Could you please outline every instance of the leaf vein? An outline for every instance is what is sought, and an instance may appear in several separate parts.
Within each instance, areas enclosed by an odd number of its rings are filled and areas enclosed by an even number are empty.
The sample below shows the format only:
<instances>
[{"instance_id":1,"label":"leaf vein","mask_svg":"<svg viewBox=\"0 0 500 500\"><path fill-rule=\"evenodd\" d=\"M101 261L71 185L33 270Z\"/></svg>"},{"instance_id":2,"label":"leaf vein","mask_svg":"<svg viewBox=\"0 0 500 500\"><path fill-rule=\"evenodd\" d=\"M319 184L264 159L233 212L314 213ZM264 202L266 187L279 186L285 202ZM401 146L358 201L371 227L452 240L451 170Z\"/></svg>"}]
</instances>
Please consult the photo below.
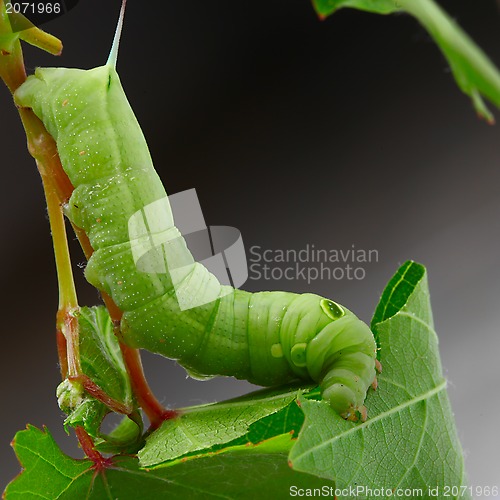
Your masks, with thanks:
<instances>
[{"instance_id":1,"label":"leaf vein","mask_svg":"<svg viewBox=\"0 0 500 500\"><path fill-rule=\"evenodd\" d=\"M306 455L313 453L314 451L332 443L337 440L355 432L357 432L394 413L398 413L407 407L412 406L424 400L429 399L445 389L446 391L447 382L445 379L441 384L421 395L383 412L376 416L335 436L332 438L322 442L315 446L308 449L294 458L295 461Z\"/></svg>"}]
</instances>

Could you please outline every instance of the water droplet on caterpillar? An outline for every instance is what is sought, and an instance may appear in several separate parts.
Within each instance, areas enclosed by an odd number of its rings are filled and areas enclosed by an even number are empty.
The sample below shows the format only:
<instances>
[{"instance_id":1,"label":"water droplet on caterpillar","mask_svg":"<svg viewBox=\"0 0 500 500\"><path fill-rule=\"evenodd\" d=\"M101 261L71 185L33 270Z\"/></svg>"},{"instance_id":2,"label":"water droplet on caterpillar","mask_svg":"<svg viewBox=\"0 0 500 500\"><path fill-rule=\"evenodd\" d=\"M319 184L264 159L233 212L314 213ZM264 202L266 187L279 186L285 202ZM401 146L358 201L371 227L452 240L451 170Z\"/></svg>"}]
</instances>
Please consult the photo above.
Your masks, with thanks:
<instances>
[{"instance_id":1,"label":"water droplet on caterpillar","mask_svg":"<svg viewBox=\"0 0 500 500\"><path fill-rule=\"evenodd\" d=\"M345 315L345 311L340 305L335 302L326 299L322 299L320 303L321 308L325 314L333 320L337 320Z\"/></svg>"}]
</instances>

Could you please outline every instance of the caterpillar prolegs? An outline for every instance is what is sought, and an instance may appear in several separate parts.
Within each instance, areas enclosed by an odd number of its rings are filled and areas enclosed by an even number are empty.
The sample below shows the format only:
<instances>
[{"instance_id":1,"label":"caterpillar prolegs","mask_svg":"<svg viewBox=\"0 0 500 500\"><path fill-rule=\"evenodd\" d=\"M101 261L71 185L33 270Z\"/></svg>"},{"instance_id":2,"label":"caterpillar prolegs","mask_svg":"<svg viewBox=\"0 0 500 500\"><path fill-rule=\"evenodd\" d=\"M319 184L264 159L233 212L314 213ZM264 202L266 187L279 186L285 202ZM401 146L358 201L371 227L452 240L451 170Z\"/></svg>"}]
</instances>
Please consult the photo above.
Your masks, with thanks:
<instances>
[{"instance_id":1,"label":"caterpillar prolegs","mask_svg":"<svg viewBox=\"0 0 500 500\"><path fill-rule=\"evenodd\" d=\"M219 375L232 376L266 387L298 380L319 382L323 398L338 412L346 417L361 409L368 389L375 377L376 344L370 328L346 308L328 299L312 294L298 294L278 291L251 293L222 285L203 265L194 261L182 236L175 226L165 190L154 169L144 136L128 102L115 69L118 34L108 64L89 70L58 68L39 68L15 93L17 105L32 108L55 139L63 167L75 189L65 209L70 220L85 231L94 250L84 274L91 284L110 295L124 313L121 322L122 341L132 347L146 349L176 360L194 377L202 378ZM156 250L141 258L151 246ZM163 272L156 272L163 265Z\"/></svg>"}]
</instances>

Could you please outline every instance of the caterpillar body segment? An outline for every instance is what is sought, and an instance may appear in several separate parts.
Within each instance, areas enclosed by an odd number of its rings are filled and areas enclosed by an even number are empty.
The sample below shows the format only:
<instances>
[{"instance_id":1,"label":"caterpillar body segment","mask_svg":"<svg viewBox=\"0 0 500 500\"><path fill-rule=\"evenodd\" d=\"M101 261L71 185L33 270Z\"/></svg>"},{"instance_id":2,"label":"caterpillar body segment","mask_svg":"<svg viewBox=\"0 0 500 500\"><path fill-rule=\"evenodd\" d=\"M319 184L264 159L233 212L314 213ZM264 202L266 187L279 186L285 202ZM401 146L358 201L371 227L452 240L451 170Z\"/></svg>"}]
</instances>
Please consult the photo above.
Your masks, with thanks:
<instances>
[{"instance_id":1,"label":"caterpillar body segment","mask_svg":"<svg viewBox=\"0 0 500 500\"><path fill-rule=\"evenodd\" d=\"M285 292L266 292L250 293L222 285L203 265L194 261L183 238L175 226L165 190L155 171L143 134L124 93L115 67L111 64L89 70L54 68L38 69L16 93L16 101L19 106L32 108L56 141L63 167L75 189L65 209L70 220L85 231L94 250L86 269L86 277L91 284L110 295L123 313L121 324L122 341L132 347L147 349L178 361L193 376L203 378L218 375L232 376L265 386L277 385L297 380L314 381L320 384L323 396L337 412L345 416L362 407L367 391L375 377L376 344L370 329L351 312L334 302L314 294L297 294ZM147 242L159 250L142 262L140 257ZM157 272L159 264L164 266L163 272ZM172 258L178 265L171 267ZM168 256L162 249L168 246Z\"/></svg>"}]
</instances>

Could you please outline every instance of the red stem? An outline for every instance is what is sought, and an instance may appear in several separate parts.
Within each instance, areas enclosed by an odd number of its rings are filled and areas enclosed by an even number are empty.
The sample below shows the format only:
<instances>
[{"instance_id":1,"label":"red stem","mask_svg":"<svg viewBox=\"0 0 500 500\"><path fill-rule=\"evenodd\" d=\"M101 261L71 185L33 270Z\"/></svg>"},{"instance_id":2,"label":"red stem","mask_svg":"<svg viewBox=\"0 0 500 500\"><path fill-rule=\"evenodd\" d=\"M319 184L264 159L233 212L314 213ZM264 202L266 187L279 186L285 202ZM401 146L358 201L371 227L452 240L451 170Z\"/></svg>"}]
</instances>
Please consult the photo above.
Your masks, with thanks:
<instances>
[{"instance_id":1,"label":"red stem","mask_svg":"<svg viewBox=\"0 0 500 500\"><path fill-rule=\"evenodd\" d=\"M131 408L110 397L104 390L95 383L85 374L83 374L73 377L68 377L70 381L77 381L81 383L85 391L93 397L103 403L114 412L126 415L130 415L133 411L133 408Z\"/></svg>"},{"instance_id":2,"label":"red stem","mask_svg":"<svg viewBox=\"0 0 500 500\"><path fill-rule=\"evenodd\" d=\"M63 380L67 377L68 373L67 350L67 342L65 337L61 330L58 328L56 332L56 337L58 357L59 361L61 376Z\"/></svg>"},{"instance_id":3,"label":"red stem","mask_svg":"<svg viewBox=\"0 0 500 500\"><path fill-rule=\"evenodd\" d=\"M177 417L179 412L175 410L166 410L158 401L151 390L147 382L143 369L139 351L129 347L124 344L120 343L122 354L131 380L133 391L137 398L140 407L144 410L150 421L151 429L155 429L160 426L163 421Z\"/></svg>"},{"instance_id":4,"label":"red stem","mask_svg":"<svg viewBox=\"0 0 500 500\"><path fill-rule=\"evenodd\" d=\"M122 343L120 337L120 324L123 313L116 305L110 296L103 292L102 297L110 314L110 316L115 326L115 334L118 338L126 368L130 378L133 391L137 399L139 406L143 409L150 421L152 428L157 428L165 420L174 418L178 415L177 411L165 409L154 395L147 381L143 368L139 350L131 348Z\"/></svg>"},{"instance_id":5,"label":"red stem","mask_svg":"<svg viewBox=\"0 0 500 500\"><path fill-rule=\"evenodd\" d=\"M112 463L111 459L107 459L97 451L94 447L94 443L92 439L84 429L84 428L78 425L75 429L76 434L83 451L88 458L94 462L94 468L99 471L113 464Z\"/></svg>"}]
</instances>

